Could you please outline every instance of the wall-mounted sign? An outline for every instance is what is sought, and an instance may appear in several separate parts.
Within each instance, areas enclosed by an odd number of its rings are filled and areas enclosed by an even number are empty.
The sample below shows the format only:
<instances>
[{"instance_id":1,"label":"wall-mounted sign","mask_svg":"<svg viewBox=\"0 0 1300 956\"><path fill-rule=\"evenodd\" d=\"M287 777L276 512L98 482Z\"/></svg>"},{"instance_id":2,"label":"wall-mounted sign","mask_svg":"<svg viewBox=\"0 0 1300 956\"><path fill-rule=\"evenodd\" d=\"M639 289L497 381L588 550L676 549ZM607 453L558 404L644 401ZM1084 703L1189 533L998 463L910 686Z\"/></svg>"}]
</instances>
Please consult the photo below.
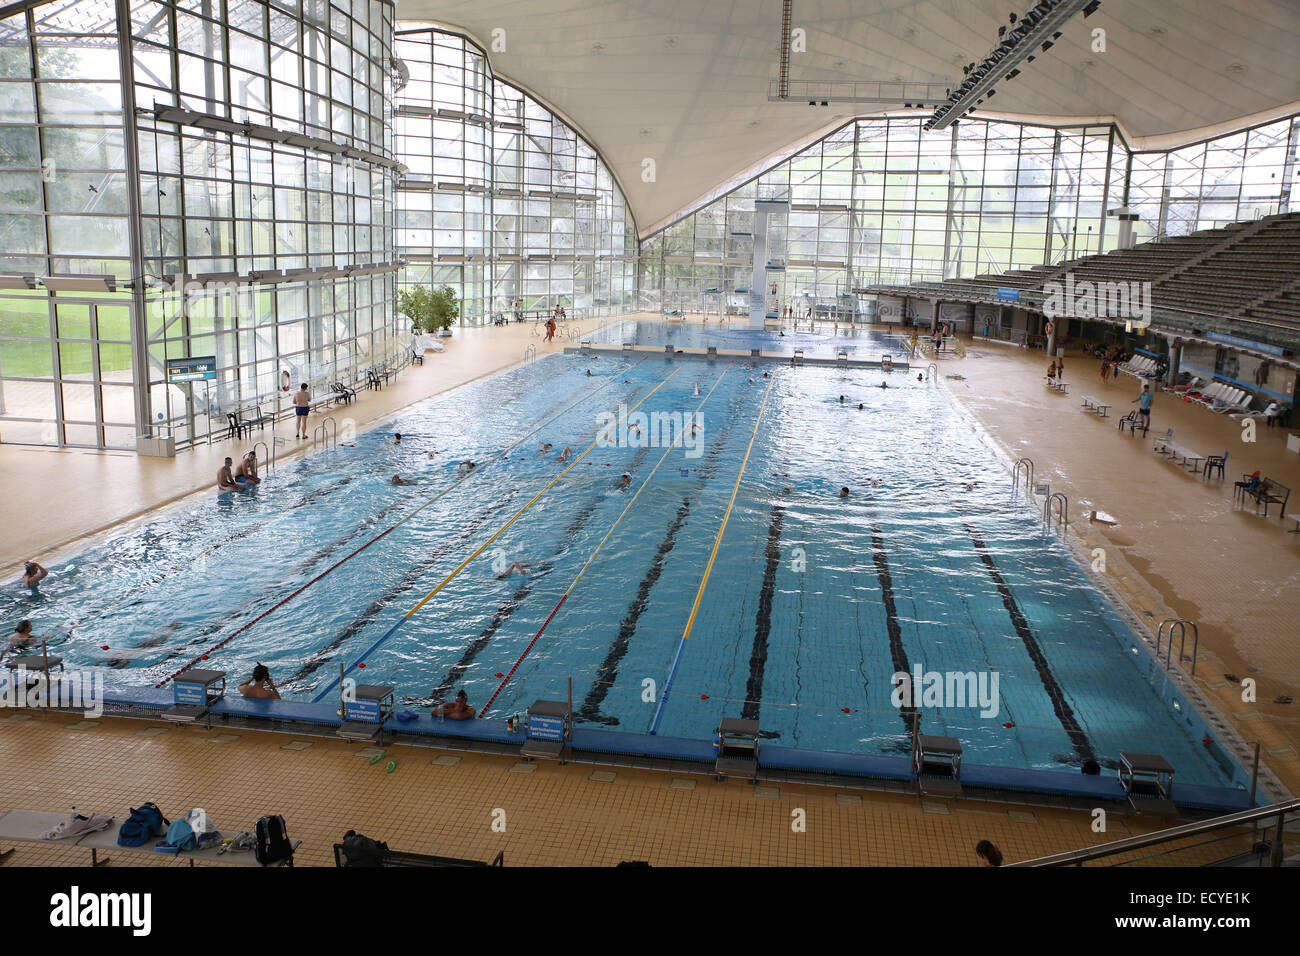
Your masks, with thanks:
<instances>
[{"instance_id":1,"label":"wall-mounted sign","mask_svg":"<svg viewBox=\"0 0 1300 956\"><path fill-rule=\"evenodd\" d=\"M184 358L168 359L166 363L167 382L172 383L178 383L207 380L212 380L216 378L216 356L201 356Z\"/></svg>"}]
</instances>

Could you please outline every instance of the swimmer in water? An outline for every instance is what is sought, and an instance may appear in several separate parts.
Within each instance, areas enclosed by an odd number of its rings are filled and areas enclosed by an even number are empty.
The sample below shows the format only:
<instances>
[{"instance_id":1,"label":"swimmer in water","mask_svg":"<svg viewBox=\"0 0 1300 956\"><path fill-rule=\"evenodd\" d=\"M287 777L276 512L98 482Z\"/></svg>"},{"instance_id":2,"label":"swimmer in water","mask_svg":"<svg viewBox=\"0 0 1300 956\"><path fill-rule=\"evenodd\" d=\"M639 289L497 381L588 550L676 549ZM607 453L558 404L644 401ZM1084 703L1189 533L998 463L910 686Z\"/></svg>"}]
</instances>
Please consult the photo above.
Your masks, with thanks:
<instances>
[{"instance_id":1,"label":"swimmer in water","mask_svg":"<svg viewBox=\"0 0 1300 956\"><path fill-rule=\"evenodd\" d=\"M961 484L964 491L970 491L977 487L978 481L962 481Z\"/></svg>"},{"instance_id":2,"label":"swimmer in water","mask_svg":"<svg viewBox=\"0 0 1300 956\"><path fill-rule=\"evenodd\" d=\"M918 381L923 381L923 375L920 373L918 373L917 378Z\"/></svg>"},{"instance_id":3,"label":"swimmer in water","mask_svg":"<svg viewBox=\"0 0 1300 956\"><path fill-rule=\"evenodd\" d=\"M556 459L559 462L566 462L571 457L572 453L570 448L566 446L566 447Z\"/></svg>"},{"instance_id":4,"label":"swimmer in water","mask_svg":"<svg viewBox=\"0 0 1300 956\"><path fill-rule=\"evenodd\" d=\"M859 403L858 407L857 405L858 410L864 410L864 405L863 403Z\"/></svg>"},{"instance_id":5,"label":"swimmer in water","mask_svg":"<svg viewBox=\"0 0 1300 956\"><path fill-rule=\"evenodd\" d=\"M463 474L472 471L475 467L475 463L471 460L463 460L458 464L457 471Z\"/></svg>"},{"instance_id":6,"label":"swimmer in water","mask_svg":"<svg viewBox=\"0 0 1300 956\"><path fill-rule=\"evenodd\" d=\"M846 498L850 496L849 487L845 486L840 489L839 494L839 498Z\"/></svg>"},{"instance_id":7,"label":"swimmer in water","mask_svg":"<svg viewBox=\"0 0 1300 956\"><path fill-rule=\"evenodd\" d=\"M33 588L37 586L44 578L48 576L48 570L34 561L30 560L24 563L24 571L21 580L22 585L26 587Z\"/></svg>"},{"instance_id":8,"label":"swimmer in water","mask_svg":"<svg viewBox=\"0 0 1300 956\"><path fill-rule=\"evenodd\" d=\"M591 377L592 373L590 369L587 369L585 373L587 377Z\"/></svg>"},{"instance_id":9,"label":"swimmer in water","mask_svg":"<svg viewBox=\"0 0 1300 956\"><path fill-rule=\"evenodd\" d=\"M404 479L399 475L394 475L391 480L391 484L396 485L408 485L414 482Z\"/></svg>"},{"instance_id":10,"label":"swimmer in water","mask_svg":"<svg viewBox=\"0 0 1300 956\"><path fill-rule=\"evenodd\" d=\"M844 404L845 400L845 396L844 395L840 395L838 400L840 404Z\"/></svg>"},{"instance_id":11,"label":"swimmer in water","mask_svg":"<svg viewBox=\"0 0 1300 956\"><path fill-rule=\"evenodd\" d=\"M527 574L527 566L516 561L509 566L505 571L497 575L497 579L504 579L516 571L522 575Z\"/></svg>"},{"instance_id":12,"label":"swimmer in water","mask_svg":"<svg viewBox=\"0 0 1300 956\"><path fill-rule=\"evenodd\" d=\"M455 720L463 720L472 719L476 713L476 709L468 704L466 690L458 691L454 701L442 704L435 707L432 712L434 716L439 716Z\"/></svg>"},{"instance_id":13,"label":"swimmer in water","mask_svg":"<svg viewBox=\"0 0 1300 956\"><path fill-rule=\"evenodd\" d=\"M879 386L880 388L884 389L888 388L887 382L883 381L882 381Z\"/></svg>"},{"instance_id":14,"label":"swimmer in water","mask_svg":"<svg viewBox=\"0 0 1300 956\"><path fill-rule=\"evenodd\" d=\"M428 451L427 456L431 459L435 457L436 453L436 451Z\"/></svg>"},{"instance_id":15,"label":"swimmer in water","mask_svg":"<svg viewBox=\"0 0 1300 956\"><path fill-rule=\"evenodd\" d=\"M762 376L765 380L766 379L770 378L770 373L766 371L765 371Z\"/></svg>"},{"instance_id":16,"label":"swimmer in water","mask_svg":"<svg viewBox=\"0 0 1300 956\"><path fill-rule=\"evenodd\" d=\"M393 438L390 444L396 445L400 445L402 442L402 437L401 433L395 433Z\"/></svg>"},{"instance_id":17,"label":"swimmer in water","mask_svg":"<svg viewBox=\"0 0 1300 956\"><path fill-rule=\"evenodd\" d=\"M616 488L624 489L629 487L631 483L630 475L625 473L618 478L614 483Z\"/></svg>"},{"instance_id":18,"label":"swimmer in water","mask_svg":"<svg viewBox=\"0 0 1300 956\"><path fill-rule=\"evenodd\" d=\"M543 455L549 452L552 448L552 444L543 442L539 444L539 449L538 456Z\"/></svg>"}]
</instances>

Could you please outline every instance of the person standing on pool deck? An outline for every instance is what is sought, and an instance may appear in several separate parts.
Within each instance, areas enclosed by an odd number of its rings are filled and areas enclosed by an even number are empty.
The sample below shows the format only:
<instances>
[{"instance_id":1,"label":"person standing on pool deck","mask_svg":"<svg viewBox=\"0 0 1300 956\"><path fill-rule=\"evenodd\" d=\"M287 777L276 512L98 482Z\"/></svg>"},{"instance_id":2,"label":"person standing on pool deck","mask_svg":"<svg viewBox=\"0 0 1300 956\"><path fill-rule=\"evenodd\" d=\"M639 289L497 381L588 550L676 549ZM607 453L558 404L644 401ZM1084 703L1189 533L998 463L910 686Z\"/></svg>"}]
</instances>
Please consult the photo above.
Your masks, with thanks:
<instances>
[{"instance_id":1,"label":"person standing on pool deck","mask_svg":"<svg viewBox=\"0 0 1300 956\"><path fill-rule=\"evenodd\" d=\"M1144 384L1142 392L1137 399L1133 400L1133 403L1140 403L1139 411L1143 424L1143 428L1149 428L1150 422L1150 409L1155 395L1151 392L1149 384Z\"/></svg>"},{"instance_id":2,"label":"person standing on pool deck","mask_svg":"<svg viewBox=\"0 0 1300 956\"><path fill-rule=\"evenodd\" d=\"M310 398L307 383L303 382L293 398L296 414L296 438L304 439L308 437L306 432L307 428L307 417L310 410Z\"/></svg>"}]
</instances>

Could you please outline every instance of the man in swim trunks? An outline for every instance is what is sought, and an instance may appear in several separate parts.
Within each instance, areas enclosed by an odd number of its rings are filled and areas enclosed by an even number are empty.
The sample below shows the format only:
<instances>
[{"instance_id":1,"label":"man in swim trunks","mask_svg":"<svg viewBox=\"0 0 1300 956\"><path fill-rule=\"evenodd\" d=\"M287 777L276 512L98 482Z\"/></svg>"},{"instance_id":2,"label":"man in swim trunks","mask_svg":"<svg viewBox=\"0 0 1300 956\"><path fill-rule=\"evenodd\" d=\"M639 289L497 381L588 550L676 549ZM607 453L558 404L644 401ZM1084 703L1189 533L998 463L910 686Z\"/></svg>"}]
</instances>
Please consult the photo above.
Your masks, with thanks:
<instances>
[{"instance_id":1,"label":"man in swim trunks","mask_svg":"<svg viewBox=\"0 0 1300 956\"><path fill-rule=\"evenodd\" d=\"M232 473L232 459L226 456L223 467L219 471L217 477L217 484L218 490L223 492L239 490L239 486L236 482Z\"/></svg>"},{"instance_id":2,"label":"man in swim trunks","mask_svg":"<svg viewBox=\"0 0 1300 956\"><path fill-rule=\"evenodd\" d=\"M22 584L27 587L34 587L48 575L48 571L36 562L32 561L25 562L24 571L22 578Z\"/></svg>"},{"instance_id":3,"label":"man in swim trunks","mask_svg":"<svg viewBox=\"0 0 1300 956\"><path fill-rule=\"evenodd\" d=\"M260 484L261 480L257 473L257 462L254 452L249 452L241 461L235 472L236 484Z\"/></svg>"},{"instance_id":4,"label":"man in swim trunks","mask_svg":"<svg viewBox=\"0 0 1300 956\"><path fill-rule=\"evenodd\" d=\"M267 699L280 700L281 696L275 686L266 666L259 663L254 668L251 678L238 686L238 690L244 697L256 699Z\"/></svg>"},{"instance_id":5,"label":"man in swim trunks","mask_svg":"<svg viewBox=\"0 0 1300 956\"><path fill-rule=\"evenodd\" d=\"M307 383L300 384L300 388L293 398L296 415L296 438L304 439L308 437L307 432L307 417L310 410L310 398Z\"/></svg>"},{"instance_id":6,"label":"man in swim trunks","mask_svg":"<svg viewBox=\"0 0 1300 956\"><path fill-rule=\"evenodd\" d=\"M458 691L454 700L435 707L432 712L434 716L440 716L455 720L465 720L473 718L477 710L468 704L466 691L462 689Z\"/></svg>"}]
</instances>

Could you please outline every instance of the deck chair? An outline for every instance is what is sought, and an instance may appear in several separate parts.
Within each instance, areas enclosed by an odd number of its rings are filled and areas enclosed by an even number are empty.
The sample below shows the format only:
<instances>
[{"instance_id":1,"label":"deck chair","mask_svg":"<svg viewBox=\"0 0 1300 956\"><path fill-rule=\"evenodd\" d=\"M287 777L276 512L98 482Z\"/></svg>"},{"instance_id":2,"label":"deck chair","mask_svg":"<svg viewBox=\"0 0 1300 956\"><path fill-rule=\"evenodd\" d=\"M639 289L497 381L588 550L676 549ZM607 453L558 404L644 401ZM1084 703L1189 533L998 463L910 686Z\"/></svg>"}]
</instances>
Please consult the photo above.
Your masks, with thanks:
<instances>
[{"instance_id":1,"label":"deck chair","mask_svg":"<svg viewBox=\"0 0 1300 956\"><path fill-rule=\"evenodd\" d=\"M1229 451L1226 451L1222 456L1212 455L1207 458L1203 471L1203 480L1208 480L1213 470L1217 469L1219 473L1219 477L1223 479L1225 466L1229 456Z\"/></svg>"}]
</instances>

